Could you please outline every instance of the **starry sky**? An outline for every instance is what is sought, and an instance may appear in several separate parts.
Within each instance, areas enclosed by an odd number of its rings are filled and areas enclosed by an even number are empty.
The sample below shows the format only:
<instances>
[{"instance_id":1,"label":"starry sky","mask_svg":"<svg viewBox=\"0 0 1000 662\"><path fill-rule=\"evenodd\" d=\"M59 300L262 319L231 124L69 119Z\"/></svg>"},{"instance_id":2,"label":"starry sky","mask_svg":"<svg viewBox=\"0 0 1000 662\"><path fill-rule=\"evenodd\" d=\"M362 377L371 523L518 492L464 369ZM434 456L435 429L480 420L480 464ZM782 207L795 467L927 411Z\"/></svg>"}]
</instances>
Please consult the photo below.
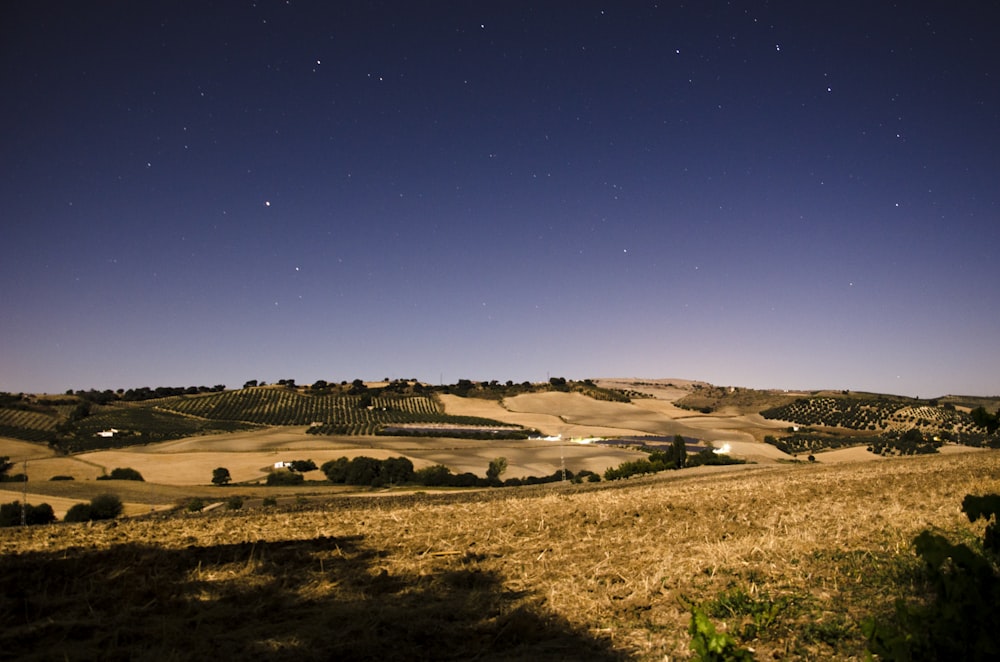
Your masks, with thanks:
<instances>
[{"instance_id":1,"label":"starry sky","mask_svg":"<svg viewBox=\"0 0 1000 662\"><path fill-rule=\"evenodd\" d=\"M676 377L760 388L838 388L930 397L946 394L1000 395L1000 48L994 32L1000 12L992 2L383 2L209 1L6 2L0 10L0 247L0 391L28 392L224 383L400 378L541 381L550 377Z\"/></svg>"}]
</instances>

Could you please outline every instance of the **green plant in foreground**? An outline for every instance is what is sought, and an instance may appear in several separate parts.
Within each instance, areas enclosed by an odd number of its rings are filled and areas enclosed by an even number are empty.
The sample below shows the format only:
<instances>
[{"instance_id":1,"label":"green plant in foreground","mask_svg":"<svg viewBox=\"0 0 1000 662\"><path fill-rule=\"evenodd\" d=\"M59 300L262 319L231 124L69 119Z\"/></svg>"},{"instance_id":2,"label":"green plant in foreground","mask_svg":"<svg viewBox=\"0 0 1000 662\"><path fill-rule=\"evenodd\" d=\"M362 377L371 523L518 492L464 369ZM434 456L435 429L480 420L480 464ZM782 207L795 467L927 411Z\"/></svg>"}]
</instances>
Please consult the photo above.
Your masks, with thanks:
<instances>
[{"instance_id":1,"label":"green plant in foreground","mask_svg":"<svg viewBox=\"0 0 1000 662\"><path fill-rule=\"evenodd\" d=\"M746 640L755 638L762 632L771 628L777 624L780 617L792 604L792 599L787 597L772 599L768 594L763 593L756 597L738 586L720 594L716 599L705 604L704 608L708 616L723 618L749 618L739 631L740 638Z\"/></svg>"},{"instance_id":2,"label":"green plant in foreground","mask_svg":"<svg viewBox=\"0 0 1000 662\"><path fill-rule=\"evenodd\" d=\"M694 659L706 662L730 662L749 661L754 659L752 651L739 647L735 639L727 633L717 631L705 612L700 607L691 607L692 616L689 628L689 633L692 637L690 647L694 654Z\"/></svg>"},{"instance_id":3,"label":"green plant in foreground","mask_svg":"<svg viewBox=\"0 0 1000 662\"><path fill-rule=\"evenodd\" d=\"M862 629L869 642L869 650L884 659L899 660L932 659L1000 659L1000 612L996 609L1000 596L1000 572L997 567L1000 556L1000 536L997 529L997 519L1000 514L1000 495L975 496L967 495L963 501L962 509L972 523L983 518L988 522L982 545L954 544L943 536L925 530L914 539L916 554L925 562L919 578L932 596L926 603L909 603L901 599L896 601L894 622L881 622L869 617L862 624Z\"/></svg>"}]
</instances>

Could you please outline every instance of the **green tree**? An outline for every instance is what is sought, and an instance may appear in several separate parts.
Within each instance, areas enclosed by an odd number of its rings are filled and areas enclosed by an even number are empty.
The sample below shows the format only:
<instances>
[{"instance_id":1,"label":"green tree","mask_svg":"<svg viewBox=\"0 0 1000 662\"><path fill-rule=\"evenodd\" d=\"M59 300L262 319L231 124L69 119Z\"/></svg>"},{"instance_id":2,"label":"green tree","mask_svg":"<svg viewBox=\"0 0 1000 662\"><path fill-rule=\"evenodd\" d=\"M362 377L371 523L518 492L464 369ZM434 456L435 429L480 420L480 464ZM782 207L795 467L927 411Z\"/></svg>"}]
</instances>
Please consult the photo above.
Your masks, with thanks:
<instances>
[{"instance_id":1,"label":"green tree","mask_svg":"<svg viewBox=\"0 0 1000 662\"><path fill-rule=\"evenodd\" d=\"M140 472L131 468L116 468L111 471L109 475L98 477L98 480L122 480L145 481Z\"/></svg>"},{"instance_id":2,"label":"green tree","mask_svg":"<svg viewBox=\"0 0 1000 662\"><path fill-rule=\"evenodd\" d=\"M423 468L415 472L414 477L415 482L427 486L443 486L449 484L452 477L451 471L448 467L439 464Z\"/></svg>"},{"instance_id":3,"label":"green tree","mask_svg":"<svg viewBox=\"0 0 1000 662\"><path fill-rule=\"evenodd\" d=\"M499 483L499 478L507 469L508 464L506 457L497 457L490 461L486 474L487 479L492 483Z\"/></svg>"},{"instance_id":4,"label":"green tree","mask_svg":"<svg viewBox=\"0 0 1000 662\"><path fill-rule=\"evenodd\" d=\"M414 473L414 468L412 463L408 458L402 457L391 457L382 461L381 472L381 477L383 482L391 484L400 484L409 482L413 479Z\"/></svg>"},{"instance_id":5,"label":"green tree","mask_svg":"<svg viewBox=\"0 0 1000 662\"><path fill-rule=\"evenodd\" d=\"M52 507L46 503L35 506L28 504L22 505L20 501L0 505L0 527L19 526L22 522L22 508L24 515L24 522L28 525L46 524L55 521L55 516Z\"/></svg>"},{"instance_id":6,"label":"green tree","mask_svg":"<svg viewBox=\"0 0 1000 662\"><path fill-rule=\"evenodd\" d=\"M304 482L304 477L300 474L286 470L280 470L269 473L266 480L266 485L272 486L277 485L296 485Z\"/></svg>"},{"instance_id":7,"label":"green tree","mask_svg":"<svg viewBox=\"0 0 1000 662\"><path fill-rule=\"evenodd\" d=\"M679 435L675 435L674 439L671 445L670 452L668 456L675 468L679 469L685 467L687 462L687 455L686 442L683 436Z\"/></svg>"},{"instance_id":8,"label":"green tree","mask_svg":"<svg viewBox=\"0 0 1000 662\"><path fill-rule=\"evenodd\" d=\"M290 468L294 471L301 473L315 470L319 467L310 459L305 460L292 460L290 463Z\"/></svg>"},{"instance_id":9,"label":"green tree","mask_svg":"<svg viewBox=\"0 0 1000 662\"><path fill-rule=\"evenodd\" d=\"M92 498L90 504L90 509L91 519L97 520L114 519L123 512L123 505L120 499L115 494L106 493Z\"/></svg>"},{"instance_id":10,"label":"green tree","mask_svg":"<svg viewBox=\"0 0 1000 662\"><path fill-rule=\"evenodd\" d=\"M334 460L330 460L324 463L320 468L330 482L335 483L344 483L346 480L347 472L350 462L347 457L341 457Z\"/></svg>"},{"instance_id":11,"label":"green tree","mask_svg":"<svg viewBox=\"0 0 1000 662\"><path fill-rule=\"evenodd\" d=\"M229 470L224 467L219 467L213 470L212 481L213 484L221 486L228 485L231 481L231 476Z\"/></svg>"},{"instance_id":12,"label":"green tree","mask_svg":"<svg viewBox=\"0 0 1000 662\"><path fill-rule=\"evenodd\" d=\"M367 456L359 456L352 459L348 467L345 478L345 482L350 485L373 485L378 484L381 471L381 461Z\"/></svg>"},{"instance_id":13,"label":"green tree","mask_svg":"<svg viewBox=\"0 0 1000 662\"><path fill-rule=\"evenodd\" d=\"M980 426L986 428L987 432L991 434L1000 428L1000 411L996 414L989 414L985 408L980 406L970 412L970 415L975 423Z\"/></svg>"},{"instance_id":14,"label":"green tree","mask_svg":"<svg viewBox=\"0 0 1000 662\"><path fill-rule=\"evenodd\" d=\"M90 521L92 519L90 505L86 503L78 503L70 507L64 518L64 522L83 522Z\"/></svg>"}]
</instances>

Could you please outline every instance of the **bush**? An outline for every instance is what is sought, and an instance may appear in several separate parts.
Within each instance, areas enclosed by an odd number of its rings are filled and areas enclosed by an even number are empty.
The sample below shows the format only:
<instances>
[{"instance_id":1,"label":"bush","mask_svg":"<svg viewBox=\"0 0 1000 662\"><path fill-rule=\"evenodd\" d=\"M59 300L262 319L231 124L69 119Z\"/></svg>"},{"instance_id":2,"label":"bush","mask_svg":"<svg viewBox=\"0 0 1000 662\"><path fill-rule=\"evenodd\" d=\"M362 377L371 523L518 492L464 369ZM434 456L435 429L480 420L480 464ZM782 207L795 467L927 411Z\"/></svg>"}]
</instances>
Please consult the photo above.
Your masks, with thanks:
<instances>
[{"instance_id":1,"label":"bush","mask_svg":"<svg viewBox=\"0 0 1000 662\"><path fill-rule=\"evenodd\" d=\"M111 471L111 474L98 477L97 480L121 480L144 481L142 475L136 470L129 468L116 468Z\"/></svg>"},{"instance_id":2,"label":"bush","mask_svg":"<svg viewBox=\"0 0 1000 662\"><path fill-rule=\"evenodd\" d=\"M44 503L37 506L26 504L24 506L25 524L30 525L46 524L55 521L55 516L51 506L48 504ZM15 501L7 504L0 505L0 526L7 527L21 525L22 507L21 502Z\"/></svg>"},{"instance_id":3,"label":"bush","mask_svg":"<svg viewBox=\"0 0 1000 662\"><path fill-rule=\"evenodd\" d=\"M196 497L192 497L187 501L186 509L190 512L200 512L206 505L203 499Z\"/></svg>"},{"instance_id":4,"label":"bush","mask_svg":"<svg viewBox=\"0 0 1000 662\"><path fill-rule=\"evenodd\" d=\"M92 498L90 503L91 519L97 520L114 519L123 512L123 505L120 499L115 494L106 493Z\"/></svg>"},{"instance_id":5,"label":"bush","mask_svg":"<svg viewBox=\"0 0 1000 662\"><path fill-rule=\"evenodd\" d=\"M277 506L277 502L276 498L272 497L265 497L262 502L262 507L273 507Z\"/></svg>"},{"instance_id":6,"label":"bush","mask_svg":"<svg viewBox=\"0 0 1000 662\"><path fill-rule=\"evenodd\" d=\"M415 472L414 477L416 483L430 487L447 485L452 475L451 471L448 467L439 464L423 468Z\"/></svg>"},{"instance_id":7,"label":"bush","mask_svg":"<svg viewBox=\"0 0 1000 662\"><path fill-rule=\"evenodd\" d=\"M71 507L64 518L65 522L81 522L93 520L99 520L114 519L123 512L123 505L121 501L115 494L103 494L92 498L89 504L79 503Z\"/></svg>"},{"instance_id":8,"label":"bush","mask_svg":"<svg viewBox=\"0 0 1000 662\"><path fill-rule=\"evenodd\" d=\"M90 505L85 503L77 503L68 510L64 518L64 522L84 522L92 520L91 509Z\"/></svg>"},{"instance_id":9,"label":"bush","mask_svg":"<svg viewBox=\"0 0 1000 662\"><path fill-rule=\"evenodd\" d=\"M212 483L216 485L223 486L229 484L231 481L231 476L229 470L224 467L219 467L213 470Z\"/></svg>"},{"instance_id":10,"label":"bush","mask_svg":"<svg viewBox=\"0 0 1000 662\"><path fill-rule=\"evenodd\" d=\"M242 508L244 501L242 497L236 496L232 496L227 499L226 503L226 507L231 510L237 510Z\"/></svg>"},{"instance_id":11,"label":"bush","mask_svg":"<svg viewBox=\"0 0 1000 662\"><path fill-rule=\"evenodd\" d=\"M304 477L300 474L291 471L283 470L269 472L266 481L266 485L271 486L290 486L304 483Z\"/></svg>"},{"instance_id":12,"label":"bush","mask_svg":"<svg viewBox=\"0 0 1000 662\"><path fill-rule=\"evenodd\" d=\"M310 459L305 460L294 460L290 462L290 466L291 470L301 473L315 470L319 467Z\"/></svg>"},{"instance_id":13,"label":"bush","mask_svg":"<svg viewBox=\"0 0 1000 662\"><path fill-rule=\"evenodd\" d=\"M896 601L895 622L879 622L868 618L861 624L871 652L886 659L917 660L996 659L1000 651L1000 612L996 609L1000 596L1000 522L1000 495L993 494L982 496L966 495L962 507L971 523L983 518L987 522L982 543L978 545L954 544L943 536L924 530L914 540L914 548L925 564L918 578L933 599L925 602L912 603L901 600Z\"/></svg>"},{"instance_id":14,"label":"bush","mask_svg":"<svg viewBox=\"0 0 1000 662\"><path fill-rule=\"evenodd\" d=\"M64 475L55 475L48 480L53 481L70 481L74 480L74 476Z\"/></svg>"}]
</instances>

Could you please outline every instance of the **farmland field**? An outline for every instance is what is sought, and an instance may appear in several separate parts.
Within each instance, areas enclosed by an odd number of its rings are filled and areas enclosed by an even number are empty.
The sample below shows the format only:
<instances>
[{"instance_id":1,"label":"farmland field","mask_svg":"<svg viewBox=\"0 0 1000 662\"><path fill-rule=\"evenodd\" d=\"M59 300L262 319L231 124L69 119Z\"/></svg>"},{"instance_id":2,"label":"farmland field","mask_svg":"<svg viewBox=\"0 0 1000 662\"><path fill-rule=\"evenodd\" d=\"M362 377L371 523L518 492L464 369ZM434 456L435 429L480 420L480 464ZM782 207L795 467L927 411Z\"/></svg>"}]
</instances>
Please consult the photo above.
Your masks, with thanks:
<instances>
[{"instance_id":1,"label":"farmland field","mask_svg":"<svg viewBox=\"0 0 1000 662\"><path fill-rule=\"evenodd\" d=\"M259 497L266 479L275 463L309 459L318 464L341 457L408 457L416 469L442 463L456 473L483 475L490 461L499 456L507 459L506 479L551 475L564 467L573 472L588 470L599 474L626 461L646 457L638 450L574 442L587 438L677 434L728 448L732 455L761 465L794 459L763 439L770 435L782 435L787 422L767 419L753 411L761 404L782 401L793 405L798 397L714 389L688 382L605 380L602 387L641 394L631 402L596 400L579 392L523 392L507 398L483 399L446 394L373 397L369 407L360 407L361 396L339 394L304 394L278 386L157 399L150 404L130 403L125 408L98 407L84 420L82 445L94 445L95 431L122 425L149 425L138 438L127 429L101 448L65 455L39 444L0 439L0 453L16 463L28 460L28 502L50 502L59 518L75 502L88 499L113 485L96 479L119 467L133 468L145 478L145 487L113 483L123 493L127 512L136 513L174 506L188 497L221 498L221 488ZM483 440L436 437L371 436L369 427L393 421L406 425L440 425L434 421L470 421L538 430L549 439ZM819 462L878 460L879 456L851 446L848 438L844 450L818 456ZM345 487L307 483L297 488L283 488L272 495L344 493ZM313 424L332 421L367 434L325 434ZM212 471L220 466L228 470L234 484L226 489L211 485ZM677 403L695 396L716 408L708 413L680 407ZM10 410L7 418L40 422L35 412ZM6 486L10 501L20 497L19 486ZM297 421L297 425L265 426L264 421ZM212 434L169 438L179 433L190 435L207 428ZM322 473L306 474L307 481L322 480ZM933 411L921 411L922 420L933 419ZM827 400L818 397L814 411ZM74 480L51 481L56 476Z\"/></svg>"},{"instance_id":2,"label":"farmland field","mask_svg":"<svg viewBox=\"0 0 1000 662\"><path fill-rule=\"evenodd\" d=\"M714 389L697 383L615 380L601 385L641 394L631 402L592 399L576 391L523 392L504 398L480 399L441 393L429 398L373 400L329 400L366 427L380 415L412 414L425 425L438 421L483 421L538 430L545 438L509 441L316 433L317 397L264 388L245 399L219 392L94 411L88 426L110 425L103 415L167 428L238 425L230 431L65 454L43 444L0 438L0 450L29 481L0 485L0 502L49 503L60 519L71 506L108 491L122 499L128 518L106 523L1 529L0 544L7 572L0 576L0 643L11 657L44 659L226 657L277 659L539 659L687 659L690 607L697 604L760 659L861 659L866 651L860 624L866 616L889 617L895 597L915 597L913 537L927 526L968 538L959 506L964 495L1000 491L1000 452L945 443L934 456L890 458L845 441L837 450L817 451L815 462L797 462L764 438L783 435L789 422L762 417L758 409L803 397ZM306 472L303 485L264 486L275 462L311 459L317 464L341 457L408 457L416 469L436 464L482 476L493 458L507 459L506 477L546 476L565 468L600 473L646 452L586 442L589 438L679 434L724 447L750 464L694 468L620 481L471 491L361 488L320 482L321 472ZM892 409L898 420L951 421L955 411L924 404ZM178 508L193 498L221 506L235 496L243 508L190 513ZM137 470L145 481L96 480L118 466ZM234 483L221 488L210 483L215 467L227 467ZM820 398L801 412L837 411ZM281 415L297 425L265 426L262 422ZM804 430L807 439L826 438Z\"/></svg>"},{"instance_id":3,"label":"farmland field","mask_svg":"<svg viewBox=\"0 0 1000 662\"><path fill-rule=\"evenodd\" d=\"M108 524L16 528L0 533L5 572L0 580L1 645L9 656L26 659L226 657L276 659L687 659L689 603L705 605L717 627L733 634L760 659L862 659L866 649L860 623L867 616L889 617L896 597L912 597L915 586L904 578L918 564L910 542L927 526L954 536L973 528L958 509L964 494L1000 491L1000 452L983 452L845 463L706 468L617 483L358 500L328 497L282 507L130 519ZM754 621L754 609L767 611L767 619Z\"/></svg>"}]
</instances>

